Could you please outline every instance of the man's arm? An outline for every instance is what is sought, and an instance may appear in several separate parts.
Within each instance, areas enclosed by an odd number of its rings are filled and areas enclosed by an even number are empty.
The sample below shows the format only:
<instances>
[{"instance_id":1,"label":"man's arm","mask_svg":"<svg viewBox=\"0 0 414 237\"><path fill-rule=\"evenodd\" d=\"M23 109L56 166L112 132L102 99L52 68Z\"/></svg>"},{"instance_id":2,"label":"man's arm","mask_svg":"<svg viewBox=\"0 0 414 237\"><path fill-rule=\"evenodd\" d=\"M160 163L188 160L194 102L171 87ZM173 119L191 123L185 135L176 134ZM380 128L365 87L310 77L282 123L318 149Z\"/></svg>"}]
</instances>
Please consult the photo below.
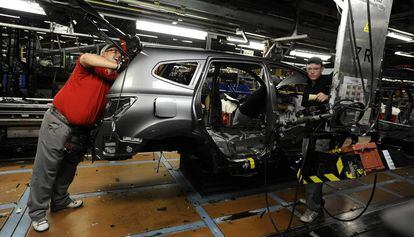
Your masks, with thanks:
<instances>
[{"instance_id":1,"label":"man's arm","mask_svg":"<svg viewBox=\"0 0 414 237\"><path fill-rule=\"evenodd\" d=\"M331 87L332 81L332 72L330 75L324 76L320 79L324 80L322 81L325 85L321 92L318 93L316 99L318 101L322 103L323 102L327 101L329 99L329 95Z\"/></svg>"},{"instance_id":2,"label":"man's arm","mask_svg":"<svg viewBox=\"0 0 414 237\"><path fill-rule=\"evenodd\" d=\"M87 68L96 67L102 67L115 70L118 68L118 63L114 61L107 60L107 59L101 56L94 54L86 53L80 56L80 63L83 67Z\"/></svg>"}]
</instances>

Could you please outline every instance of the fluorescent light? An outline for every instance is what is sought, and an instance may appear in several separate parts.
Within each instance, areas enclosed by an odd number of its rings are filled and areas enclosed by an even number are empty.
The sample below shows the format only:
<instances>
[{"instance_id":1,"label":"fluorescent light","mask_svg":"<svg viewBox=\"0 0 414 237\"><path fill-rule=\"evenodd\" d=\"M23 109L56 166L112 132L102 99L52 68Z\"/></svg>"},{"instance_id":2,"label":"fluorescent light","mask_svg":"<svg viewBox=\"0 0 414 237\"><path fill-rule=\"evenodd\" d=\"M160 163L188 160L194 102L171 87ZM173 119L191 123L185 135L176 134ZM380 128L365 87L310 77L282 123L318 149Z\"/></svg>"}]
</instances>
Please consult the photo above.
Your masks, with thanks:
<instances>
[{"instance_id":1,"label":"fluorescent light","mask_svg":"<svg viewBox=\"0 0 414 237\"><path fill-rule=\"evenodd\" d=\"M63 43L63 44L67 42L60 40L58 40L60 41L52 39L51 42L56 43Z\"/></svg>"},{"instance_id":2,"label":"fluorescent light","mask_svg":"<svg viewBox=\"0 0 414 237\"><path fill-rule=\"evenodd\" d=\"M318 57L325 61L331 58L331 55L324 54L313 52L305 51L295 50L291 50L289 54L293 56L296 56L305 58Z\"/></svg>"},{"instance_id":3,"label":"fluorescent light","mask_svg":"<svg viewBox=\"0 0 414 237\"><path fill-rule=\"evenodd\" d=\"M20 16L17 16L5 14L0 14L0 16L2 16L12 18L20 19Z\"/></svg>"},{"instance_id":4,"label":"fluorescent light","mask_svg":"<svg viewBox=\"0 0 414 237\"><path fill-rule=\"evenodd\" d=\"M182 40L183 43L193 43L193 41L187 40Z\"/></svg>"},{"instance_id":5,"label":"fluorescent light","mask_svg":"<svg viewBox=\"0 0 414 237\"><path fill-rule=\"evenodd\" d=\"M414 34L407 32L403 31L393 28L389 28L388 27L389 31L387 35L389 37L390 37L401 40L408 42L410 42L414 41Z\"/></svg>"},{"instance_id":6,"label":"fluorescent light","mask_svg":"<svg viewBox=\"0 0 414 237\"><path fill-rule=\"evenodd\" d=\"M295 66L305 67L306 65L307 64L295 63L286 61L282 61L280 62Z\"/></svg>"},{"instance_id":7,"label":"fluorescent light","mask_svg":"<svg viewBox=\"0 0 414 237\"><path fill-rule=\"evenodd\" d=\"M136 34L136 35L144 37L153 38L158 38L158 36L143 34Z\"/></svg>"},{"instance_id":8,"label":"fluorescent light","mask_svg":"<svg viewBox=\"0 0 414 237\"><path fill-rule=\"evenodd\" d=\"M407 32L403 31L393 28L389 27L391 28L387 28L390 30L397 33L404 34L402 35L414 36L414 34Z\"/></svg>"},{"instance_id":9,"label":"fluorescent light","mask_svg":"<svg viewBox=\"0 0 414 237\"><path fill-rule=\"evenodd\" d=\"M239 43L247 43L246 40L242 39L244 38L239 38L228 36L227 39L227 41Z\"/></svg>"},{"instance_id":10,"label":"fluorescent light","mask_svg":"<svg viewBox=\"0 0 414 237\"><path fill-rule=\"evenodd\" d=\"M246 44L249 42L244 32L244 31L237 29L236 30L236 35L241 35L242 37L243 38L237 37L227 36L227 41L233 42L237 43Z\"/></svg>"},{"instance_id":11,"label":"fluorescent light","mask_svg":"<svg viewBox=\"0 0 414 237\"><path fill-rule=\"evenodd\" d=\"M399 33L393 32L388 32L387 36L393 38L401 40L408 42L412 42L414 40L413 37L407 36L409 35L404 35Z\"/></svg>"},{"instance_id":12,"label":"fluorescent light","mask_svg":"<svg viewBox=\"0 0 414 237\"><path fill-rule=\"evenodd\" d=\"M43 9L43 8L40 7L39 4L34 2L35 1L19 0L12 0L14 1L7 0L3 0L1 1L0 2L0 7L3 8L10 9L14 10L27 12L37 14L46 15Z\"/></svg>"},{"instance_id":13,"label":"fluorescent light","mask_svg":"<svg viewBox=\"0 0 414 237\"><path fill-rule=\"evenodd\" d=\"M67 35L62 35L59 37L67 38L71 38L75 39L79 37Z\"/></svg>"},{"instance_id":14,"label":"fluorescent light","mask_svg":"<svg viewBox=\"0 0 414 237\"><path fill-rule=\"evenodd\" d=\"M208 33L204 31L192 29L180 26L174 26L174 25L158 23L141 20L137 20L136 23L136 29L141 30L155 32L166 34L173 35L190 38L202 40L206 40L205 39Z\"/></svg>"},{"instance_id":15,"label":"fluorescent light","mask_svg":"<svg viewBox=\"0 0 414 237\"><path fill-rule=\"evenodd\" d=\"M264 46L266 45L262 44L264 43L251 41L250 40L249 45L237 45L240 47L244 48L248 48L252 49L259 50L263 51L264 50Z\"/></svg>"},{"instance_id":16,"label":"fluorescent light","mask_svg":"<svg viewBox=\"0 0 414 237\"><path fill-rule=\"evenodd\" d=\"M414 57L414 55L409 53L400 51L396 51L395 54L396 55L407 57Z\"/></svg>"},{"instance_id":17,"label":"fluorescent light","mask_svg":"<svg viewBox=\"0 0 414 237\"><path fill-rule=\"evenodd\" d=\"M79 43L80 42L75 42L74 44L83 46L87 46L88 44L83 42Z\"/></svg>"}]
</instances>

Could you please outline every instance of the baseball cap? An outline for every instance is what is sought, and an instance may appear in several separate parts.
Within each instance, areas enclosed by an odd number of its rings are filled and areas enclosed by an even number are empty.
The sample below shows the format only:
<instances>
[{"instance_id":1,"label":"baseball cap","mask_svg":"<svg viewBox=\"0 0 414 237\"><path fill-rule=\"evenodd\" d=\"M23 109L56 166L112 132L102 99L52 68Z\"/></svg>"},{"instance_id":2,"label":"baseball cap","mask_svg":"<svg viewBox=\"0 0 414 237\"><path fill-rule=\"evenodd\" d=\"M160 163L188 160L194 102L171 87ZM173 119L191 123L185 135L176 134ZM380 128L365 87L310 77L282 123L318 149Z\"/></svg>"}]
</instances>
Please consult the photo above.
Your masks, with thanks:
<instances>
[{"instance_id":1,"label":"baseball cap","mask_svg":"<svg viewBox=\"0 0 414 237\"><path fill-rule=\"evenodd\" d=\"M106 51L111 48L116 47L114 44L107 44L103 47L102 48L100 52L100 56L101 55Z\"/></svg>"},{"instance_id":2,"label":"baseball cap","mask_svg":"<svg viewBox=\"0 0 414 237\"><path fill-rule=\"evenodd\" d=\"M322 59L318 57L312 57L310 58L309 58L306 64L318 64L323 66Z\"/></svg>"}]
</instances>

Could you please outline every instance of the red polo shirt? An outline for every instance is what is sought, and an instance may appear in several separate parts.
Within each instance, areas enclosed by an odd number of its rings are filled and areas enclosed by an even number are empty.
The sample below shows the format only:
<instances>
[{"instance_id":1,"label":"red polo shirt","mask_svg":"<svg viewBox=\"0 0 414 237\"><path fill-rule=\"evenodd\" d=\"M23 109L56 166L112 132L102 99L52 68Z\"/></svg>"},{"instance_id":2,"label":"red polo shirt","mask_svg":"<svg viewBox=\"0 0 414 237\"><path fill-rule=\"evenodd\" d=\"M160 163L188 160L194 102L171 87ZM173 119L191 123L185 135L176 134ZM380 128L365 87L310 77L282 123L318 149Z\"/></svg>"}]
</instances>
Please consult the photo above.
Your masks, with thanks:
<instances>
[{"instance_id":1,"label":"red polo shirt","mask_svg":"<svg viewBox=\"0 0 414 237\"><path fill-rule=\"evenodd\" d=\"M71 125L80 126L85 126L89 127L93 125L97 119L101 116L106 103L106 96L109 90L117 76L117 73L115 72L109 74L105 68L96 67L90 68L86 68L81 65L79 60L78 60L75 68L70 77L63 87L54 98L53 103L57 110L66 117Z\"/></svg>"}]
</instances>

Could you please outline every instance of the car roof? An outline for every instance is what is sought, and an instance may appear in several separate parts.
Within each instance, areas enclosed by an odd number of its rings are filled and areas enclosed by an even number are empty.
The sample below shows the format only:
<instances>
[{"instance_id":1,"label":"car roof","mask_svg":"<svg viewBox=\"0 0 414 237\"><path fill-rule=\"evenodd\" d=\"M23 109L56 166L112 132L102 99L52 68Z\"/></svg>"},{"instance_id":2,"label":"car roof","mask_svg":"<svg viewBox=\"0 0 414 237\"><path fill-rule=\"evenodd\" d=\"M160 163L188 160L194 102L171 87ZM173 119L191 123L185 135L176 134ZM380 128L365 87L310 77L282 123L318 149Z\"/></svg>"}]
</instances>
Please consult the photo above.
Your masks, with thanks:
<instances>
[{"instance_id":1,"label":"car roof","mask_svg":"<svg viewBox=\"0 0 414 237\"><path fill-rule=\"evenodd\" d=\"M188 59L199 60L204 60L209 57L221 58L230 59L240 59L252 62L264 62L272 64L275 64L289 68L295 69L300 71L304 71L297 67L284 63L275 61L271 59L254 56L243 55L232 52L227 52L211 50L202 49L198 48L184 47L164 45L149 44L145 44L143 50L143 54L147 53L156 58L163 58L167 61L169 57L172 60L177 59L184 60Z\"/></svg>"}]
</instances>

